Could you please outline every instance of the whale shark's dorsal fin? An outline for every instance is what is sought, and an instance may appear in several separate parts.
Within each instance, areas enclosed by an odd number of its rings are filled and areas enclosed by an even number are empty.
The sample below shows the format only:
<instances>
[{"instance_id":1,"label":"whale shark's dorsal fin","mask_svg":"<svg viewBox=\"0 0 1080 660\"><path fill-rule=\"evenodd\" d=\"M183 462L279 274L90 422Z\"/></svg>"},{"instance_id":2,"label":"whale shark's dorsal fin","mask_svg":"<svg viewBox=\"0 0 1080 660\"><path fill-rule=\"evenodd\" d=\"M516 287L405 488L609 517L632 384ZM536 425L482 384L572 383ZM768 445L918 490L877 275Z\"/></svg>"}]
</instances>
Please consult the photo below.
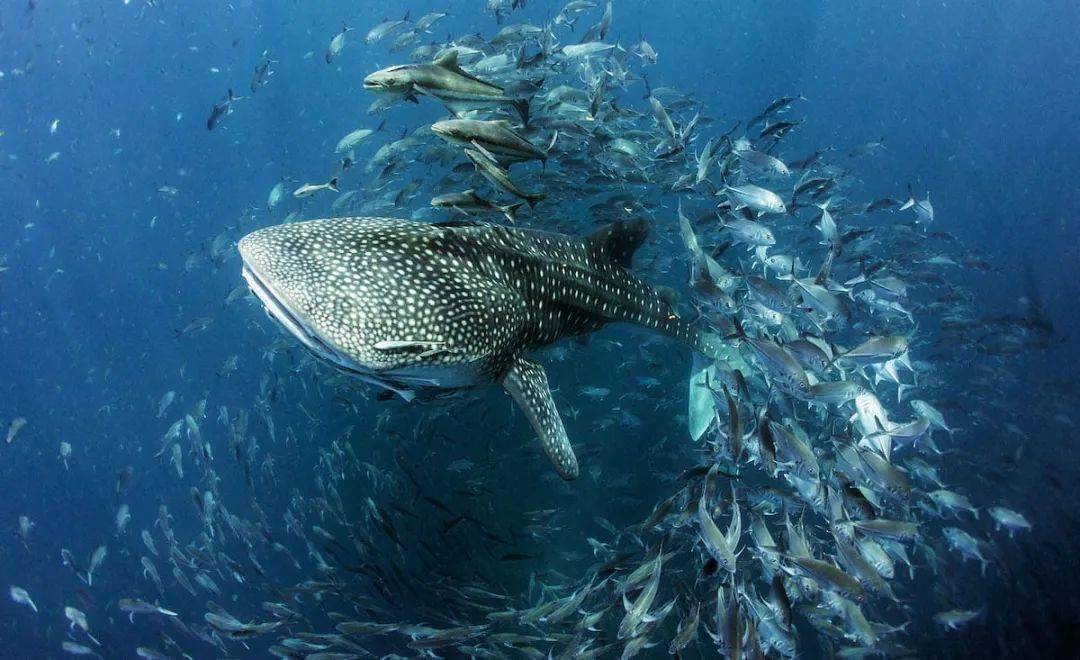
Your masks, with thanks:
<instances>
[{"instance_id":1,"label":"whale shark's dorsal fin","mask_svg":"<svg viewBox=\"0 0 1080 660\"><path fill-rule=\"evenodd\" d=\"M597 259L625 268L630 268L634 254L647 238L650 229L648 221L642 219L620 220L602 227L589 236L588 240Z\"/></svg>"},{"instance_id":2,"label":"whale shark's dorsal fin","mask_svg":"<svg viewBox=\"0 0 1080 660\"><path fill-rule=\"evenodd\" d=\"M543 367L518 355L513 361L501 380L501 384L511 396L526 415L532 427L539 437L543 448L560 476L567 480L577 479L579 472L579 466L553 399Z\"/></svg>"}]
</instances>

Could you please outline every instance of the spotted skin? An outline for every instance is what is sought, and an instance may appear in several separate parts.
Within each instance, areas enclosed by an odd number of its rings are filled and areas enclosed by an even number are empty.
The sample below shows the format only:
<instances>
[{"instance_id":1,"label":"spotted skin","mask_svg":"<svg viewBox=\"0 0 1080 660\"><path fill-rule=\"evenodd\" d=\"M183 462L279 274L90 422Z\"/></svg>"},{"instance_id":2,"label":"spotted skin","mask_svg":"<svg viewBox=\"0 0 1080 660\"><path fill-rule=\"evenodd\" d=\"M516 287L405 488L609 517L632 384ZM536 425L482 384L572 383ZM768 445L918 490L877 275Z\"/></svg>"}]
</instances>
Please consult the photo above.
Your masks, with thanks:
<instances>
[{"instance_id":1,"label":"spotted skin","mask_svg":"<svg viewBox=\"0 0 1080 660\"><path fill-rule=\"evenodd\" d=\"M541 366L524 358L518 357L511 365L502 379L501 384L525 413L541 442L542 447L560 476L566 480L576 479L579 474L579 466L566 432L551 395L546 374Z\"/></svg>"},{"instance_id":2,"label":"spotted skin","mask_svg":"<svg viewBox=\"0 0 1080 660\"><path fill-rule=\"evenodd\" d=\"M391 388L407 397L418 388L461 388L499 382L525 412L559 474L567 480L578 476L578 464L551 396L543 368L523 357L528 351L569 335L591 332L610 322L628 322L647 327L689 344L710 356L718 353L721 342L676 318L658 293L626 270L633 252L644 238L643 224L621 223L584 237L482 224L426 224L393 219L352 217L284 224L255 231L239 241L244 277L273 317L318 356L364 379Z\"/></svg>"}]
</instances>

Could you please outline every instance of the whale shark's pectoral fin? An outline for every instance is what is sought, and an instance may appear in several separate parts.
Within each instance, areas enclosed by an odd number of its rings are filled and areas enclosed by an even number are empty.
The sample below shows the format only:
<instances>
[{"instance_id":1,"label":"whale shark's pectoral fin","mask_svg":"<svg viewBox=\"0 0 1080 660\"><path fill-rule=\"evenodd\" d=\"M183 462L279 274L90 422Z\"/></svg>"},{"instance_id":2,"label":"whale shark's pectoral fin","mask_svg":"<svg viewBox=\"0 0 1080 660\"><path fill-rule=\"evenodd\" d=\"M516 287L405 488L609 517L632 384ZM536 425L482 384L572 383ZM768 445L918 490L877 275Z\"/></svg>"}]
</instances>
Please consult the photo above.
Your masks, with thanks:
<instances>
[{"instance_id":1,"label":"whale shark's pectoral fin","mask_svg":"<svg viewBox=\"0 0 1080 660\"><path fill-rule=\"evenodd\" d=\"M519 356L515 359L501 380L501 384L527 416L534 430L538 434L543 447L559 475L566 480L576 479L579 474L579 466L551 394L545 372L541 366Z\"/></svg>"}]
</instances>

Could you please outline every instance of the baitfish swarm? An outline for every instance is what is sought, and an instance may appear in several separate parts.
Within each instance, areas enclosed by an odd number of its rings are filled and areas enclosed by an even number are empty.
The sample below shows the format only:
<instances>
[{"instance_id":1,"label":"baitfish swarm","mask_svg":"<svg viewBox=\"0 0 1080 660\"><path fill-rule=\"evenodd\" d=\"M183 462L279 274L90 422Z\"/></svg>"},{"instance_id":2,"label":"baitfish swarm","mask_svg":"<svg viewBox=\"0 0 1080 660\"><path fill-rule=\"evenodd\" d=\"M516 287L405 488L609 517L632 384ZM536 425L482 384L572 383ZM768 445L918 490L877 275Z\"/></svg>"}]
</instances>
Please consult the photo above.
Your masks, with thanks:
<instances>
[{"instance_id":1,"label":"baitfish swarm","mask_svg":"<svg viewBox=\"0 0 1080 660\"><path fill-rule=\"evenodd\" d=\"M807 119L793 118L803 98L780 96L754 117L718 126L691 94L649 84L642 71L661 57L644 38L628 49L613 36L613 4L573 1L544 25L506 24L487 38L472 33L438 42L431 28L446 14L383 20L366 33L367 45L387 43L402 63L366 75L374 114L413 102L432 112L431 123L397 137L381 127L354 129L334 143L335 172L289 191L281 181L268 194L266 209L291 208L284 222L248 233L221 232L184 265L223 264L236 240L245 282L272 318L290 333L265 347L268 366L251 407L211 403L205 388L177 384L152 404L163 431L157 453L162 502L153 521L127 502L134 467L117 472L112 529L59 555L74 587L88 594L126 570L121 597L66 610L11 584L8 596L27 617L65 610L70 637L60 648L73 655L119 656L103 634L104 612L135 631L153 630L135 652L145 658L242 654L258 647L280 658L359 658L401 653L456 657L603 657L695 653L731 657L792 657L816 649L839 657L910 655L909 627L917 579L941 580L969 560L985 572L994 561L993 529L1013 536L1031 528L1024 515L999 502L972 502L944 481L955 430L933 403L950 389L927 358L931 326L945 333L975 326L962 289L943 272L986 265L935 230L930 194L865 198L851 167L882 145L794 154L789 146ZM481 466L447 448L446 428L474 402L458 392L487 384L502 386L527 420L565 489L630 490L580 446L585 426L633 438L642 425L625 402L647 402L679 428L677 446L661 443L634 457L666 493L641 520L622 528L599 516L604 541L572 528L575 547L515 588L505 569L548 559L543 549L567 524L557 508L521 511L498 496L503 464L519 460L497 441ZM281 79L264 50L244 98L230 91L211 109L207 129L239 123L267 95L256 91ZM621 357L617 373L580 373L596 385L550 382L543 362L604 349ZM1023 316L996 319L995 356L1045 337L1047 325L1036 305ZM573 350L557 340L591 334L610 323L632 323L686 348L681 357L651 338L629 348L607 338ZM983 615L981 605L955 593L950 607L931 616L942 629L957 629ZM359 39L345 24L330 39L324 62L341 64ZM176 330L178 341L198 342L215 318L198 316ZM424 402L412 428L399 428L394 398ZM303 208L333 195L333 219L300 221ZM610 402L611 414L590 421L578 415L577 401ZM221 365L218 382L255 367L234 354ZM369 421L356 403L367 388L385 406ZM486 5L500 22L525 3L493 0ZM233 470L243 481L246 503L222 490ZM17 533L27 548L35 543L34 521L22 518ZM343 407L355 419L347 429L321 418ZM27 420L10 421L6 441L12 444ZM676 364L680 368L678 392L664 385ZM634 386L624 397L611 396L620 379ZM499 434L492 428L469 428L469 438ZM225 299L228 306L246 296L240 285ZM62 443L63 464L80 456ZM379 144L359 168L361 149Z\"/></svg>"}]
</instances>

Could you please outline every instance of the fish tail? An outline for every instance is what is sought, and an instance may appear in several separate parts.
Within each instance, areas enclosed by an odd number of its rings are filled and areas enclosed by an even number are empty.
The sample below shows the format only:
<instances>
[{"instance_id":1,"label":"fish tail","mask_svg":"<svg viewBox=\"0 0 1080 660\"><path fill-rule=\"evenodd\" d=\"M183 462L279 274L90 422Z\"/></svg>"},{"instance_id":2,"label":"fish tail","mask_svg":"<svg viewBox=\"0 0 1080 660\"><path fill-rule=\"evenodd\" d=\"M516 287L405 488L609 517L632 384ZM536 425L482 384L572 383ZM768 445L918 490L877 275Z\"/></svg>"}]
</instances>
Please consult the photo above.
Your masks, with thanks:
<instances>
[{"instance_id":1,"label":"fish tail","mask_svg":"<svg viewBox=\"0 0 1080 660\"><path fill-rule=\"evenodd\" d=\"M730 342L720 335L711 331L701 330L696 333L695 341L693 342L694 348L707 357L714 360L722 360L728 352L730 346Z\"/></svg>"},{"instance_id":2,"label":"fish tail","mask_svg":"<svg viewBox=\"0 0 1080 660\"><path fill-rule=\"evenodd\" d=\"M523 201L518 203L512 204L500 207L501 212L505 215L509 222L516 223L517 211L524 205Z\"/></svg>"},{"instance_id":3,"label":"fish tail","mask_svg":"<svg viewBox=\"0 0 1080 660\"><path fill-rule=\"evenodd\" d=\"M745 331L738 317L733 316L731 320L734 326L734 332L723 338L728 340L737 339L743 340L747 338Z\"/></svg>"},{"instance_id":4,"label":"fish tail","mask_svg":"<svg viewBox=\"0 0 1080 660\"><path fill-rule=\"evenodd\" d=\"M545 167L547 159L550 155L554 147L559 136L559 131L560 130L556 129L553 134L551 139L545 151L544 159Z\"/></svg>"},{"instance_id":5,"label":"fish tail","mask_svg":"<svg viewBox=\"0 0 1080 660\"><path fill-rule=\"evenodd\" d=\"M529 104L529 99L518 99L513 102L512 105L519 115L524 126L527 127L529 124L530 111Z\"/></svg>"}]
</instances>

